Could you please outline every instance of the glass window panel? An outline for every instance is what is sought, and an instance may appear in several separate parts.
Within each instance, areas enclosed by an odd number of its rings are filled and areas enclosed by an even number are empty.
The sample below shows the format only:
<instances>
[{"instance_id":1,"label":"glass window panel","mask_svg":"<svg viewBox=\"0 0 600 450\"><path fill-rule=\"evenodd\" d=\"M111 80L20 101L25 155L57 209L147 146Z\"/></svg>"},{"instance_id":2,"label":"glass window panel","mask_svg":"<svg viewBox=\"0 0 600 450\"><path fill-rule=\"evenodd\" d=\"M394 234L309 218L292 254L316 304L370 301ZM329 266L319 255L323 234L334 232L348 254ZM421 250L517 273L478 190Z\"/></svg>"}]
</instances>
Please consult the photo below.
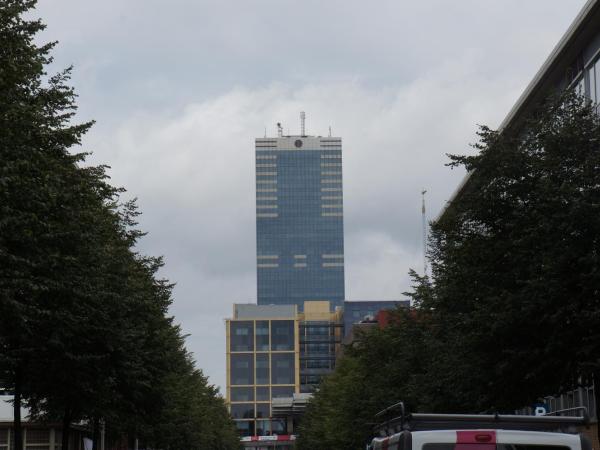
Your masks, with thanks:
<instances>
[{"instance_id":1,"label":"glass window panel","mask_svg":"<svg viewBox=\"0 0 600 450\"><path fill-rule=\"evenodd\" d=\"M231 415L234 419L253 418L254 416L254 403L247 404L243 403L241 404L231 403Z\"/></svg>"},{"instance_id":2,"label":"glass window panel","mask_svg":"<svg viewBox=\"0 0 600 450\"><path fill-rule=\"evenodd\" d=\"M595 82L596 102L600 104L600 60L597 60L594 66L594 78Z\"/></svg>"},{"instance_id":3,"label":"glass window panel","mask_svg":"<svg viewBox=\"0 0 600 450\"><path fill-rule=\"evenodd\" d=\"M275 419L271 421L272 431L273 434L277 434L279 435L283 434L287 434L286 424L284 420L280 419Z\"/></svg>"},{"instance_id":4,"label":"glass window panel","mask_svg":"<svg viewBox=\"0 0 600 450\"><path fill-rule=\"evenodd\" d=\"M585 83L584 78L582 75L581 77L577 82L575 86L575 91L577 95L584 96L585 94Z\"/></svg>"},{"instance_id":5,"label":"glass window panel","mask_svg":"<svg viewBox=\"0 0 600 450\"><path fill-rule=\"evenodd\" d=\"M588 94L591 101L596 102L595 75L595 68L593 65L588 71L588 82L589 90Z\"/></svg>"},{"instance_id":6,"label":"glass window panel","mask_svg":"<svg viewBox=\"0 0 600 450\"><path fill-rule=\"evenodd\" d=\"M256 390L256 400L259 401L270 401L269 387L257 387Z\"/></svg>"},{"instance_id":7,"label":"glass window panel","mask_svg":"<svg viewBox=\"0 0 600 450\"><path fill-rule=\"evenodd\" d=\"M295 341L294 336L294 321L289 321L278 320L274 321L271 321L271 349L277 351L294 350L294 345Z\"/></svg>"},{"instance_id":8,"label":"glass window panel","mask_svg":"<svg viewBox=\"0 0 600 450\"><path fill-rule=\"evenodd\" d=\"M254 384L254 373L253 354L231 354L230 381L230 385L249 385Z\"/></svg>"},{"instance_id":9,"label":"glass window panel","mask_svg":"<svg viewBox=\"0 0 600 450\"><path fill-rule=\"evenodd\" d=\"M230 321L230 351L254 351L254 327L252 321Z\"/></svg>"},{"instance_id":10,"label":"glass window panel","mask_svg":"<svg viewBox=\"0 0 600 450\"><path fill-rule=\"evenodd\" d=\"M272 398L292 397L294 393L295 389L293 386L279 386L277 387L273 387L272 390Z\"/></svg>"},{"instance_id":11,"label":"glass window panel","mask_svg":"<svg viewBox=\"0 0 600 450\"><path fill-rule=\"evenodd\" d=\"M256 406L256 417L259 418L266 418L270 417L270 403L257 403Z\"/></svg>"},{"instance_id":12,"label":"glass window panel","mask_svg":"<svg viewBox=\"0 0 600 450\"><path fill-rule=\"evenodd\" d=\"M280 354L272 354L271 379L272 384L295 384L295 353L282 353Z\"/></svg>"},{"instance_id":13,"label":"glass window panel","mask_svg":"<svg viewBox=\"0 0 600 450\"><path fill-rule=\"evenodd\" d=\"M261 436L267 436L271 435L271 424L269 420L260 420L256 421L256 435Z\"/></svg>"},{"instance_id":14,"label":"glass window panel","mask_svg":"<svg viewBox=\"0 0 600 450\"><path fill-rule=\"evenodd\" d=\"M256 351L269 351L269 321L256 321Z\"/></svg>"},{"instance_id":15,"label":"glass window panel","mask_svg":"<svg viewBox=\"0 0 600 450\"><path fill-rule=\"evenodd\" d=\"M240 436L253 436L254 434L254 422L252 421L235 421L236 427L238 432Z\"/></svg>"},{"instance_id":16,"label":"glass window panel","mask_svg":"<svg viewBox=\"0 0 600 450\"><path fill-rule=\"evenodd\" d=\"M269 384L269 354L262 354L258 353L260 354L256 354L256 384L262 385Z\"/></svg>"},{"instance_id":17,"label":"glass window panel","mask_svg":"<svg viewBox=\"0 0 600 450\"><path fill-rule=\"evenodd\" d=\"M232 403L233 402L250 401L254 401L254 387L232 387L230 393Z\"/></svg>"},{"instance_id":18,"label":"glass window panel","mask_svg":"<svg viewBox=\"0 0 600 450\"><path fill-rule=\"evenodd\" d=\"M49 442L50 438L50 433L49 429L38 429L28 428L26 431L26 440L28 444L45 444Z\"/></svg>"}]
</instances>

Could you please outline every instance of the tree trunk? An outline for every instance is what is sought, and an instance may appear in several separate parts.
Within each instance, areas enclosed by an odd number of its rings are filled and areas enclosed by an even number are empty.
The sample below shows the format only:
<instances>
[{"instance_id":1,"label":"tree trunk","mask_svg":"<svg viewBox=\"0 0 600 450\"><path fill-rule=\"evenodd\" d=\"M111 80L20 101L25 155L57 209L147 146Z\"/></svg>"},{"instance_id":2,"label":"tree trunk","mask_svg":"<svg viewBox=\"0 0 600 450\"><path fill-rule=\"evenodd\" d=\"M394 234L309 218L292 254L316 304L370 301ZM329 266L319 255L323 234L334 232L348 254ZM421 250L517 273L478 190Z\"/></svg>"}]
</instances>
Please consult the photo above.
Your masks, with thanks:
<instances>
[{"instance_id":1,"label":"tree trunk","mask_svg":"<svg viewBox=\"0 0 600 450\"><path fill-rule=\"evenodd\" d=\"M592 376L594 393L595 409L596 417L598 426L597 427L597 431L596 435L597 441L596 445L600 445L600 412L599 414L600 406L600 370L594 372ZM592 446L595 448L600 448L600 447Z\"/></svg>"},{"instance_id":2,"label":"tree trunk","mask_svg":"<svg viewBox=\"0 0 600 450\"><path fill-rule=\"evenodd\" d=\"M71 423L71 412L69 408L65 408L63 419L62 430L62 445L61 450L69 450L70 427Z\"/></svg>"},{"instance_id":3,"label":"tree trunk","mask_svg":"<svg viewBox=\"0 0 600 450\"><path fill-rule=\"evenodd\" d=\"M98 450L99 446L100 428L100 423L99 419L96 415L93 419L93 427L92 442L93 440L92 450Z\"/></svg>"},{"instance_id":4,"label":"tree trunk","mask_svg":"<svg viewBox=\"0 0 600 450\"><path fill-rule=\"evenodd\" d=\"M17 369L15 374L14 395L13 409L14 419L13 425L14 445L14 450L23 450L22 428L21 417L21 404L22 388L21 373L20 369Z\"/></svg>"}]
</instances>

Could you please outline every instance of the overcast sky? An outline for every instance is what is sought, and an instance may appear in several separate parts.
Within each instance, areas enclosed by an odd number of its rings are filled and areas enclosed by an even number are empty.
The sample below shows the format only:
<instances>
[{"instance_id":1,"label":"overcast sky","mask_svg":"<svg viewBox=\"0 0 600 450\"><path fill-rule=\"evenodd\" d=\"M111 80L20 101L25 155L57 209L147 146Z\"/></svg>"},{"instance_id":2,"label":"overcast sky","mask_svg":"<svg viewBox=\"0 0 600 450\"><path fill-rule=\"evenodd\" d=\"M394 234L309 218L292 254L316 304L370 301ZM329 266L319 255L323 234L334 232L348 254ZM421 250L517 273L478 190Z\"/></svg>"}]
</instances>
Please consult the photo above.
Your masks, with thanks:
<instances>
[{"instance_id":1,"label":"overcast sky","mask_svg":"<svg viewBox=\"0 0 600 450\"><path fill-rule=\"evenodd\" d=\"M56 70L74 64L73 83L79 95L80 120L96 119L97 123L84 140L84 150L94 152L90 162L108 164L114 184L127 187L129 197L138 197L142 212L141 227L149 233L140 246L144 253L165 256L164 276L176 283L172 312L189 337L187 345L212 383L225 388L225 317L231 316L233 302L256 302L254 175L254 138L276 134L275 122L282 122L286 133L299 133L299 111L306 110L308 134L326 135L330 125L334 135L343 137L346 279L347 299L399 299L410 286L407 271L412 267L422 271L420 191L425 186L429 219L435 217L465 174L445 167L447 153L469 153L478 123L497 127L584 4L584 0L302 0L101 0L39 0L37 13L49 25L41 39L61 41L54 52Z\"/></svg>"}]
</instances>

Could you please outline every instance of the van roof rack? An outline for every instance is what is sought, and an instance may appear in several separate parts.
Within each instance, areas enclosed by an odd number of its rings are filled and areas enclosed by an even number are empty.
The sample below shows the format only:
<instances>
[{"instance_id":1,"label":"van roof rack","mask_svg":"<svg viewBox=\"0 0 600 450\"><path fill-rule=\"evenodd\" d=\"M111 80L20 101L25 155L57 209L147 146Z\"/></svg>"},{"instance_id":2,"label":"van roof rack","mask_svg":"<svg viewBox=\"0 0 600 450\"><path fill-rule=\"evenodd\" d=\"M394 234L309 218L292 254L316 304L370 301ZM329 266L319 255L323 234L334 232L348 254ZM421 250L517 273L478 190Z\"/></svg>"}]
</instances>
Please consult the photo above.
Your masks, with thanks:
<instances>
[{"instance_id":1,"label":"van roof rack","mask_svg":"<svg viewBox=\"0 0 600 450\"><path fill-rule=\"evenodd\" d=\"M375 427L375 432L381 436L388 436L404 430L411 431L467 429L483 429L496 428L533 431L550 431L573 432L576 426L589 426L589 416L586 408L576 408L583 411L583 416L570 416L548 415L538 416L497 414L440 414L418 413L407 413L403 402L399 402L378 413L375 417L384 420ZM562 411L558 411L550 414L559 414L565 412L572 412L573 409Z\"/></svg>"}]
</instances>

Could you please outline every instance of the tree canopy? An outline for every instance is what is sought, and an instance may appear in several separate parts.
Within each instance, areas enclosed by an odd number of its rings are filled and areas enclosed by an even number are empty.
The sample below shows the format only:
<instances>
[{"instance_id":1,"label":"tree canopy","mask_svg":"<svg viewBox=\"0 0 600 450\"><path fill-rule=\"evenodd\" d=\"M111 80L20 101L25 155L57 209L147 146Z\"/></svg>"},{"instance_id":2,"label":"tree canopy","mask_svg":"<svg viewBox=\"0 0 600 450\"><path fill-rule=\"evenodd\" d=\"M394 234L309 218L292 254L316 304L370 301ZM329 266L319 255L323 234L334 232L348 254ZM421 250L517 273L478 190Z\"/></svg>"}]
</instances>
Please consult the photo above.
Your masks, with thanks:
<instances>
[{"instance_id":1,"label":"tree canopy","mask_svg":"<svg viewBox=\"0 0 600 450\"><path fill-rule=\"evenodd\" d=\"M36 0L1 0L0 5L0 378L3 387L15 393L15 450L22 450L19 410L22 403L29 406L36 420L63 421L63 449L69 450L69 427L72 422L87 421L96 437L101 421L116 440L131 435L154 447L166 449L236 449L240 444L222 398L194 363L184 344L185 338L168 311L172 301L172 284L158 275L163 259L140 254L136 246L144 233L137 228L135 202L123 200L124 189L112 186L104 166L89 166L86 153L74 151L93 123L73 124L77 107L75 91L68 85L71 68L51 76L46 73L55 43L37 45L36 36L44 27L41 21L29 19Z\"/></svg>"}]
</instances>

